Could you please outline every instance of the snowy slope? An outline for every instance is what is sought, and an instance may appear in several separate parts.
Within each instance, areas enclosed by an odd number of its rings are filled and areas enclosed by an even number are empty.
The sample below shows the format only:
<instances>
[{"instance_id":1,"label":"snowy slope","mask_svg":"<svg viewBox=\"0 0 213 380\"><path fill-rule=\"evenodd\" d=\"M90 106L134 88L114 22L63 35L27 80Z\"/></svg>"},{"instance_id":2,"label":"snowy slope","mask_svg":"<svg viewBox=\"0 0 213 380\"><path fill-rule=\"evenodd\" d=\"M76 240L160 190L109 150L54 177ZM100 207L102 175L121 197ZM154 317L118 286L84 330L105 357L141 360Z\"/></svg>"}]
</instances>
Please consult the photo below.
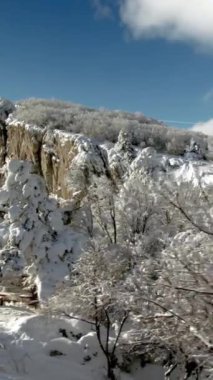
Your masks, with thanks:
<instances>
[{"instance_id":1,"label":"snowy slope","mask_svg":"<svg viewBox=\"0 0 213 380\"><path fill-rule=\"evenodd\" d=\"M0 224L1 260L1 268L2 284L27 273L37 284L40 302L45 302L60 284L69 276L72 264L78 257L87 239L84 231L76 231L67 226L63 218L63 210L59 206L57 199L48 195L42 178L35 174L31 163L17 160L8 162L6 169L7 176L5 183L0 192L0 204L3 217ZM96 334L91 325L74 320L39 315L29 310L12 306L0 308L0 380L67 380L106 380L106 363L97 341ZM202 172L206 184L212 183L213 173L213 167L211 163L192 161L176 160L173 169L174 158L156 155L154 151L146 150L135 157L129 167L130 172L144 166L156 174L162 175L170 171L178 181L189 181L196 185L198 173ZM137 362L132 369L131 374L117 372L117 379L124 380L164 380L163 368L156 366L146 366L143 370ZM178 375L173 379L180 380Z\"/></svg>"},{"instance_id":2,"label":"snowy slope","mask_svg":"<svg viewBox=\"0 0 213 380\"><path fill-rule=\"evenodd\" d=\"M39 316L27 310L21 308L7 307L2 307L0 317L0 379L3 380L96 380L105 380L106 366L105 359L97 343L95 333L90 325L86 323L74 320L68 320L60 318L53 318L46 316ZM118 379L123 380L163 380L163 369L157 366L148 366L143 369L139 365L135 364L131 374L121 373L117 373Z\"/></svg>"},{"instance_id":3,"label":"snowy slope","mask_svg":"<svg viewBox=\"0 0 213 380\"><path fill-rule=\"evenodd\" d=\"M0 268L1 290L6 291L16 284L17 292L23 289L23 278L27 279L28 287L36 284L39 302L42 306L56 290L62 284L70 278L73 265L82 253L89 239L87 226L85 220L75 209L86 195L87 186L97 179L104 176L117 185L121 187L130 176L141 171L147 173L156 180L171 180L179 184L185 181L194 186L201 184L205 186L213 186L213 162L207 160L196 142L192 141L182 156L172 155L158 152L152 147L133 146L126 133L120 132L117 143L107 143L100 145L93 140L78 134L55 130L46 134L37 145L36 134L30 134L31 125L23 126L29 133L27 141L32 144L28 157L25 150L21 151L24 159L8 159L4 168L5 180L0 191ZM101 380L106 379L106 363L97 341L96 335L91 325L74 320L70 320L42 315L26 308L9 305L0 307L0 380L51 380ZM43 177L39 175L34 166L26 157L35 163L41 159L41 149L52 169L47 168L46 175L51 177L50 182L64 175L64 183L73 188L71 199L66 200L57 198L56 194L49 194ZM148 366L142 369L137 362L132 368L131 374L117 372L117 380L163 380L163 368ZM4 123L7 115L14 110L11 104L0 100L0 119ZM11 155L19 158L21 150L18 143ZM13 122L14 128L18 130L20 125ZM61 172L55 169L61 166ZM65 157L70 154L70 161ZM23 141L22 147L27 144ZM72 143L74 148L71 153Z\"/></svg>"}]
</instances>

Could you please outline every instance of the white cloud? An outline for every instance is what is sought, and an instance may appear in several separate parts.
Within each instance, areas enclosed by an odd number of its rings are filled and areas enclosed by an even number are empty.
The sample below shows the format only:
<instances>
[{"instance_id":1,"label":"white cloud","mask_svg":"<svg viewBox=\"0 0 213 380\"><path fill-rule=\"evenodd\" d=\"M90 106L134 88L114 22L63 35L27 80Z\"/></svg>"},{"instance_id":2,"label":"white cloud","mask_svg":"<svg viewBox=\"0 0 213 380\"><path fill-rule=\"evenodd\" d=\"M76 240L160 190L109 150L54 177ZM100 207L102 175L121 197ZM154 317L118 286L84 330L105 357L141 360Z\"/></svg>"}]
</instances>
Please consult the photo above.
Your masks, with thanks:
<instances>
[{"instance_id":1,"label":"white cloud","mask_svg":"<svg viewBox=\"0 0 213 380\"><path fill-rule=\"evenodd\" d=\"M206 103L213 100L213 88L209 90L203 97L203 101Z\"/></svg>"},{"instance_id":2,"label":"white cloud","mask_svg":"<svg viewBox=\"0 0 213 380\"><path fill-rule=\"evenodd\" d=\"M112 10L110 6L103 0L91 0L93 8L95 9L95 13L97 17L102 18L111 18L112 16Z\"/></svg>"},{"instance_id":3,"label":"white cloud","mask_svg":"<svg viewBox=\"0 0 213 380\"><path fill-rule=\"evenodd\" d=\"M205 122L200 122L194 125L191 129L195 131L205 133L203 134L212 135L213 137L213 119L211 119Z\"/></svg>"},{"instance_id":4,"label":"white cloud","mask_svg":"<svg viewBox=\"0 0 213 380\"><path fill-rule=\"evenodd\" d=\"M120 13L122 21L130 30L134 37L138 38L153 37L161 37L170 40L190 41L204 47L209 46L213 47L213 0L120 0Z\"/></svg>"}]
</instances>

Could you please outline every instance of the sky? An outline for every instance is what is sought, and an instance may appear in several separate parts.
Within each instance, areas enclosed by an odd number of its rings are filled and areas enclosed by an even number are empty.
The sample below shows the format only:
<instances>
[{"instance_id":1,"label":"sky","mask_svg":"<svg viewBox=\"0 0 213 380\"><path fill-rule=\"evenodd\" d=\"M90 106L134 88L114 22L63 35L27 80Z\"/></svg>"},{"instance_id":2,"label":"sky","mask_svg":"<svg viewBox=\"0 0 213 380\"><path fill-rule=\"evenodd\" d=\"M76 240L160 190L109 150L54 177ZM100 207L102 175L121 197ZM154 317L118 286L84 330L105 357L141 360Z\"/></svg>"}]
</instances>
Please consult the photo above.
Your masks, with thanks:
<instances>
[{"instance_id":1,"label":"sky","mask_svg":"<svg viewBox=\"0 0 213 380\"><path fill-rule=\"evenodd\" d=\"M0 34L1 38L0 63L0 96L15 100L31 97L63 99L93 107L100 107L138 112L181 127L191 127L213 134L213 0L55 0L3 0L1 4Z\"/></svg>"}]
</instances>

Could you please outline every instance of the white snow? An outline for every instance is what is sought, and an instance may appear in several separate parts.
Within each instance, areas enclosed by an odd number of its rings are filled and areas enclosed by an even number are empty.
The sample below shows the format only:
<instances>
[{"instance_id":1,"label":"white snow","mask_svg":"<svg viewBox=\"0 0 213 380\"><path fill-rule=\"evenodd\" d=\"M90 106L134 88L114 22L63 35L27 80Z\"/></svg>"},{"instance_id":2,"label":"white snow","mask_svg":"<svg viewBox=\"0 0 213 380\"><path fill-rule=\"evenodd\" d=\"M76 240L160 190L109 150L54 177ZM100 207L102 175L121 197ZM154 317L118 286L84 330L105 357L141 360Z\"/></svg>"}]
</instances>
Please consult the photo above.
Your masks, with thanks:
<instances>
[{"instance_id":1,"label":"white snow","mask_svg":"<svg viewBox=\"0 0 213 380\"><path fill-rule=\"evenodd\" d=\"M207 186L213 185L213 164L211 163L198 165L197 163L192 162L188 162L183 164L180 168L176 170L174 174L178 184L185 182L191 183L195 186L199 186L200 180L202 185Z\"/></svg>"},{"instance_id":2,"label":"white snow","mask_svg":"<svg viewBox=\"0 0 213 380\"><path fill-rule=\"evenodd\" d=\"M41 301L45 302L50 295L54 292L55 287L65 279L70 273L73 263L80 254L87 239L86 235L73 229L69 226L64 225L63 218L63 212L60 208L55 198L51 198L47 193L44 181L41 177L34 173L32 163L25 161L14 160L9 162L6 169L7 173L5 184L0 192L0 202L5 214L3 219L0 223L0 246L1 273L3 280L9 270L8 259L11 259L11 254L16 247L16 256L13 267L13 269L16 262L16 272L19 276L24 273L34 277L39 285L39 297ZM8 258L4 261L3 257Z\"/></svg>"},{"instance_id":3,"label":"white snow","mask_svg":"<svg viewBox=\"0 0 213 380\"><path fill-rule=\"evenodd\" d=\"M27 274L37 286L39 300L44 304L55 291L70 275L73 263L77 260L87 242L88 237L83 228L65 225L63 214L66 210L66 205L60 206L57 198L48 194L43 179L35 173L32 164L26 161L12 160L6 164L6 181L0 192L0 209L3 214L0 220L0 254L1 282L13 280ZM106 379L106 361L98 344L96 334L91 325L79 321L40 315L26 309L9 306L0 308L0 380L102 380ZM117 171L125 181L131 173L144 169L151 173L155 172L157 176L163 176L169 172L177 182L190 182L197 186L200 177L205 185L213 185L213 163L200 161L188 161L181 157L171 157L158 153L152 148L146 148L131 157L118 146L112 148L108 151L109 169ZM78 148L77 153L71 164L70 171L70 181L74 186L74 198L79 196L84 189L85 183L76 181L76 173L81 173L86 169L91 176L95 174L100 175L105 173L105 151L81 135L72 135L74 145ZM136 362L130 374L117 372L117 380L160 380L164 379L162 367L147 365L144 369ZM54 131L64 142L71 137L69 133L58 131ZM73 199L67 207L69 212L72 205Z\"/></svg>"},{"instance_id":4,"label":"white snow","mask_svg":"<svg viewBox=\"0 0 213 380\"><path fill-rule=\"evenodd\" d=\"M29 311L20 308L8 307L2 307L0 315L0 380L7 380L93 380L106 380L106 362L98 344L95 332L92 330L92 326L84 322L59 318L52 318L46 315L39 316ZM135 365L132 370L132 374L117 372L118 380L163 380L163 369L157 366L148 366L143 369L139 365Z\"/></svg>"}]
</instances>

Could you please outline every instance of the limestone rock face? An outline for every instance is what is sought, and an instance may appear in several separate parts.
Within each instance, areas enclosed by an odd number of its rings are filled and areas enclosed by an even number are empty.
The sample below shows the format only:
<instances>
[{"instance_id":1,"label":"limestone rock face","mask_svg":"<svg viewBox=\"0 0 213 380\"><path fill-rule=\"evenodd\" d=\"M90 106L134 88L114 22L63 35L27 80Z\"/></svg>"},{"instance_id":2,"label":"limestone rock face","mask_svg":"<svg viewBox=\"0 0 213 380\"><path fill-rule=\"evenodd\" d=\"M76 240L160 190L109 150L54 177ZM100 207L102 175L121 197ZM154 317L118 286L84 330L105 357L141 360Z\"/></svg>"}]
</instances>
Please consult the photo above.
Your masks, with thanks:
<instances>
[{"instance_id":1,"label":"limestone rock face","mask_svg":"<svg viewBox=\"0 0 213 380\"><path fill-rule=\"evenodd\" d=\"M61 136L55 131L48 131L43 138L41 153L41 168L48 190L66 199L71 195L71 191L68 187L67 179L69 167L70 164L77 152L72 139L68 138L71 136Z\"/></svg>"},{"instance_id":2,"label":"limestone rock face","mask_svg":"<svg viewBox=\"0 0 213 380\"><path fill-rule=\"evenodd\" d=\"M178 158L155 150L154 148L149 147L142 149L138 146L133 145L131 132L120 130L117 143L98 145L95 140L80 134L57 129L53 130L36 126L15 120L13 114L4 121L0 122L0 169L4 166L6 159L11 159L26 160L32 162L38 174L43 176L48 191L65 200L72 199L75 205L79 204L87 193L88 186L93 182L93 177L107 176L112 181L114 185L120 185L131 172L140 169L145 169L148 173L153 175L173 169L178 168L184 164L184 162L189 160L187 155ZM195 160L199 160L204 161L204 155L201 156L198 144L193 143L187 154ZM0 184L2 174L0 170Z\"/></svg>"},{"instance_id":3,"label":"limestone rock face","mask_svg":"<svg viewBox=\"0 0 213 380\"><path fill-rule=\"evenodd\" d=\"M44 135L41 153L41 169L49 191L50 191L65 199L67 199L75 194L83 196L90 182L92 174L99 176L106 173L107 169L107 165L103 151L88 138L83 137L82 135L69 133L56 130L54 131L49 131Z\"/></svg>"},{"instance_id":4,"label":"limestone rock face","mask_svg":"<svg viewBox=\"0 0 213 380\"><path fill-rule=\"evenodd\" d=\"M47 131L43 129L16 121L12 121L7 126L7 137L5 142L3 129L0 129L0 142L2 150L0 153L1 164L3 165L6 150L8 159L18 159L31 161L34 164L35 168L44 178L48 191L53 193L62 198L69 199L75 192L82 198L93 175L99 176L103 174L108 175L108 165L107 156L103 148L100 147L90 139L78 134L74 134L67 132L63 132L59 130Z\"/></svg>"},{"instance_id":5,"label":"limestone rock face","mask_svg":"<svg viewBox=\"0 0 213 380\"><path fill-rule=\"evenodd\" d=\"M40 166L41 161L40 156L41 158L41 153L42 141L44 132L42 129L19 122L11 122L7 127L7 154L8 158L26 160L31 161L39 172L41 171L41 164Z\"/></svg>"},{"instance_id":6,"label":"limestone rock face","mask_svg":"<svg viewBox=\"0 0 213 380\"><path fill-rule=\"evenodd\" d=\"M7 135L7 131L5 126L3 122L2 124L0 121L0 166L1 168L4 164L6 155L6 145Z\"/></svg>"}]
</instances>

